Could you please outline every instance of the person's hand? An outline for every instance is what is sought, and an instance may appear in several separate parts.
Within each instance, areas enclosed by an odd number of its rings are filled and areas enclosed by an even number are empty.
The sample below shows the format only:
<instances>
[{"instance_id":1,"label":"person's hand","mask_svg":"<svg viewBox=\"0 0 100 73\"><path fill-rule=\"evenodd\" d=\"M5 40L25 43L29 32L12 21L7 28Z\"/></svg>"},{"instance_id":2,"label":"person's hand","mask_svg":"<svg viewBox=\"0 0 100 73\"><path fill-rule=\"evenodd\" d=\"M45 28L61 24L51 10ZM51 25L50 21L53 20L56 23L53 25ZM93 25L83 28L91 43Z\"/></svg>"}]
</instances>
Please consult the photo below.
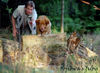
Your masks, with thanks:
<instances>
[{"instance_id":1,"label":"person's hand","mask_svg":"<svg viewBox=\"0 0 100 73\"><path fill-rule=\"evenodd\" d=\"M16 38L17 33L18 33L15 27L13 30L13 37Z\"/></svg>"}]
</instances>

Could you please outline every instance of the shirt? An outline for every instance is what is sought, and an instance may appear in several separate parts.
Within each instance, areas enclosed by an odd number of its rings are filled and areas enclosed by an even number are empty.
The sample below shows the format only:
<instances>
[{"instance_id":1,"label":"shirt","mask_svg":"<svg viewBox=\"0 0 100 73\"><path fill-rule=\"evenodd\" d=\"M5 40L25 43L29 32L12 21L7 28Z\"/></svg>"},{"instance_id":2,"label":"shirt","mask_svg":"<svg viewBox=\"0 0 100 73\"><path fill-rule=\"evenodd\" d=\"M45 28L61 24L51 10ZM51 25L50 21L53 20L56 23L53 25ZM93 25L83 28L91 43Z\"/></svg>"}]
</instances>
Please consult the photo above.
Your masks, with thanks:
<instances>
[{"instance_id":1,"label":"shirt","mask_svg":"<svg viewBox=\"0 0 100 73\"><path fill-rule=\"evenodd\" d=\"M28 24L32 33L32 34L36 34L36 25L35 21L37 18L37 13L35 9L34 8L31 15L26 15L25 12L25 8L24 10L25 6L26 5L19 5L15 10L13 13L13 16L16 20L16 28L20 28L22 24L23 27L25 24ZM32 28L29 22L32 21Z\"/></svg>"}]
</instances>

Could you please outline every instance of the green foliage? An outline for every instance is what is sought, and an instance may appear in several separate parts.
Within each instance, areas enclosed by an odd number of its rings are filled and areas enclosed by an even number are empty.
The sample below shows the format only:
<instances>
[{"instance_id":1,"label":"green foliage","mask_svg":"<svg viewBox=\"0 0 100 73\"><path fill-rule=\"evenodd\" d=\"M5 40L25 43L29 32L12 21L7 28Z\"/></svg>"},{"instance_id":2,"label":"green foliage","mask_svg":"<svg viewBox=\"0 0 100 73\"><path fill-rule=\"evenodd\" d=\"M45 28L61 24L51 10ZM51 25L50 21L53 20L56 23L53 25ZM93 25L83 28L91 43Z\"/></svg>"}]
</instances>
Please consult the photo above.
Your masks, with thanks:
<instances>
[{"instance_id":1,"label":"green foliage","mask_svg":"<svg viewBox=\"0 0 100 73\"><path fill-rule=\"evenodd\" d=\"M80 1L74 0L64 0L64 31L68 33L70 33L74 31L86 30L86 32L99 32L99 30L100 29L96 28L96 31L89 28L88 30L87 27L94 27L99 24L96 21L96 19L99 19L95 16L98 16L100 16L100 12L99 11L98 15L97 14L97 12L94 8L93 5L96 5L98 8L100 4L100 1L90 1L91 5L89 5L85 4ZM48 16L51 21L52 25L52 32L56 32L54 33L60 32L61 24L61 1L63 0L42 0L44 1L40 0L35 1L36 4L36 8L38 15L44 15ZM6 9L10 15L12 12L13 8L8 8L11 6L7 6L9 7L6 7ZM3 2L7 4L8 4L8 1L10 0L0 0Z\"/></svg>"},{"instance_id":2,"label":"green foliage","mask_svg":"<svg viewBox=\"0 0 100 73\"><path fill-rule=\"evenodd\" d=\"M100 34L100 28L97 28L94 33L96 34Z\"/></svg>"},{"instance_id":3,"label":"green foliage","mask_svg":"<svg viewBox=\"0 0 100 73\"><path fill-rule=\"evenodd\" d=\"M99 29L100 25L100 21L96 21L96 25L99 27L95 29L94 33L96 34L100 34L100 27Z\"/></svg>"},{"instance_id":4,"label":"green foliage","mask_svg":"<svg viewBox=\"0 0 100 73\"><path fill-rule=\"evenodd\" d=\"M65 24L64 28L65 32L70 33L70 32L79 31L82 29L82 26L79 18L77 18L74 20L71 18L69 17L65 19Z\"/></svg>"},{"instance_id":5,"label":"green foliage","mask_svg":"<svg viewBox=\"0 0 100 73\"><path fill-rule=\"evenodd\" d=\"M45 3L44 3L46 0L45 1L40 3L39 6L39 11L37 10L40 16L41 15L47 15L51 21L52 23L52 28L53 32L59 32L60 30L60 25L61 21L60 23L61 19L61 0L52 0ZM56 29L55 30L55 28L56 28Z\"/></svg>"},{"instance_id":6,"label":"green foliage","mask_svg":"<svg viewBox=\"0 0 100 73\"><path fill-rule=\"evenodd\" d=\"M7 10L10 15L12 12L12 8L10 8L7 6L6 10Z\"/></svg>"},{"instance_id":7,"label":"green foliage","mask_svg":"<svg viewBox=\"0 0 100 73\"><path fill-rule=\"evenodd\" d=\"M8 3L8 0L0 0L3 1L1 2Z\"/></svg>"},{"instance_id":8,"label":"green foliage","mask_svg":"<svg viewBox=\"0 0 100 73\"><path fill-rule=\"evenodd\" d=\"M78 31L83 30L81 31L85 30L87 32L95 31L96 30L87 29L87 27L94 27L94 25L98 25L96 23L95 17L96 15L96 11L93 7L93 5L87 5L83 3L81 3L81 4L76 1L78 0L65 0L64 3L64 31L68 33L70 33L74 31ZM52 23L52 31L56 33L56 32L60 32L61 22L61 0L52 0L47 2L48 1L44 0L46 1L44 4L41 0L40 2L41 2L39 5L39 9L40 7L39 11L39 15L42 15L43 14L48 16ZM99 3L95 1L94 4L98 4Z\"/></svg>"}]
</instances>

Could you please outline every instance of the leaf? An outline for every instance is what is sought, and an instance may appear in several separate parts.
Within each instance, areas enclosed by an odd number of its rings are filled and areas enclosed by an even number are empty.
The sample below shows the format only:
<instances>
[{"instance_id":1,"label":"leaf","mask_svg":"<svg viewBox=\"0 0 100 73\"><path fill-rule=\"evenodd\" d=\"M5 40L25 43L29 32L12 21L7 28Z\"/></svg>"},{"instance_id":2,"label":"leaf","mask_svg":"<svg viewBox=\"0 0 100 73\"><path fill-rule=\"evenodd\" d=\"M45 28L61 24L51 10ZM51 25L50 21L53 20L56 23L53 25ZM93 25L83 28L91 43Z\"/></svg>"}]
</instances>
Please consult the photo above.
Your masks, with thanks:
<instances>
[{"instance_id":1,"label":"leaf","mask_svg":"<svg viewBox=\"0 0 100 73\"><path fill-rule=\"evenodd\" d=\"M10 8L7 6L6 10L7 10L10 15L12 12L12 8Z\"/></svg>"},{"instance_id":2,"label":"leaf","mask_svg":"<svg viewBox=\"0 0 100 73\"><path fill-rule=\"evenodd\" d=\"M0 0L3 1L1 2L8 3L8 0Z\"/></svg>"}]
</instances>

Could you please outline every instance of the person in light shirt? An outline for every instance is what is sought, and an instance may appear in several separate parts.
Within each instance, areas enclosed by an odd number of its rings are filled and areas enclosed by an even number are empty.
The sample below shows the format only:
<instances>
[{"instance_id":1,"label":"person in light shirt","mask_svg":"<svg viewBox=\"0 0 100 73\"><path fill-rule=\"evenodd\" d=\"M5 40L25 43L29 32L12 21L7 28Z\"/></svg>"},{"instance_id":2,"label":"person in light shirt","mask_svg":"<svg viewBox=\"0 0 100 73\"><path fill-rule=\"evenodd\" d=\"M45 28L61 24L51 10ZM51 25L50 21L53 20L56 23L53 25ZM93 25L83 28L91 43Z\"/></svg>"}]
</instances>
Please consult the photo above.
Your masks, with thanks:
<instances>
[{"instance_id":1,"label":"person in light shirt","mask_svg":"<svg viewBox=\"0 0 100 73\"><path fill-rule=\"evenodd\" d=\"M18 6L14 11L12 15L12 19L13 31L13 37L16 38L17 37L18 39L17 34L21 33L19 34L21 35L27 35L31 34L35 35L36 33L36 25L35 21L37 18L37 13L35 7L35 3L33 1L29 1L24 5L18 5Z\"/></svg>"}]
</instances>

